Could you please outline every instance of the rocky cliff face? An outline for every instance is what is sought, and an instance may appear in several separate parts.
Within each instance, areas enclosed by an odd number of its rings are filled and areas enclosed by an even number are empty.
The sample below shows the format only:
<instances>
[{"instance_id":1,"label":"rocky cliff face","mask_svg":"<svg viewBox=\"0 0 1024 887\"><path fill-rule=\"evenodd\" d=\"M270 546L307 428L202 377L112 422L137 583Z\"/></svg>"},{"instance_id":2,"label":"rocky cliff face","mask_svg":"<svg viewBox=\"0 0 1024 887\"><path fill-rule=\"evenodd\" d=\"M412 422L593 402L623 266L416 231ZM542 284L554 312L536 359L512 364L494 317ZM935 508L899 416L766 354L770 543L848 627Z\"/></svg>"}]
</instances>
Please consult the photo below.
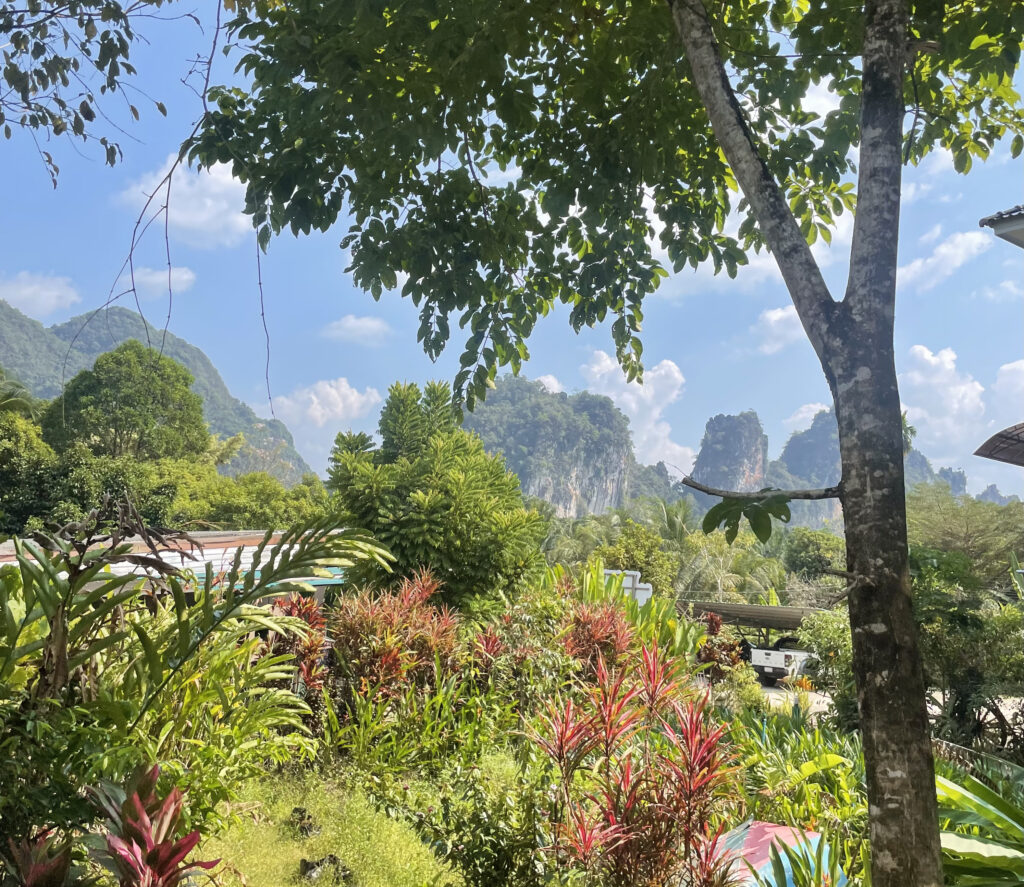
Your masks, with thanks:
<instances>
[{"instance_id":1,"label":"rocky cliff face","mask_svg":"<svg viewBox=\"0 0 1024 887\"><path fill-rule=\"evenodd\" d=\"M975 497L980 501L994 503L998 505L1003 506L1020 501L1018 495L1003 495L995 484L991 484L987 488Z\"/></svg>"},{"instance_id":2,"label":"rocky cliff face","mask_svg":"<svg viewBox=\"0 0 1024 887\"><path fill-rule=\"evenodd\" d=\"M938 478L948 484L954 496L962 496L967 495L967 476L963 470L957 470L947 467L941 467L938 472Z\"/></svg>"},{"instance_id":3,"label":"rocky cliff face","mask_svg":"<svg viewBox=\"0 0 1024 887\"><path fill-rule=\"evenodd\" d=\"M632 452L607 453L604 459L588 458L584 453L576 453L567 458L555 477L552 473L540 473L519 477L524 494L545 500L554 506L556 516L577 518L590 514L601 514L622 505L626 498L627 479Z\"/></svg>"},{"instance_id":4,"label":"rocky cliff face","mask_svg":"<svg viewBox=\"0 0 1024 887\"><path fill-rule=\"evenodd\" d=\"M737 415L719 414L708 420L700 451L691 473L694 479L708 486L739 491L756 491L765 487L768 440L757 414L751 410Z\"/></svg>"},{"instance_id":5,"label":"rocky cliff face","mask_svg":"<svg viewBox=\"0 0 1024 887\"><path fill-rule=\"evenodd\" d=\"M678 498L665 466L641 466L636 462L627 418L608 397L583 391L572 395L550 392L539 383L522 378L503 377L485 401L464 417L463 427L478 434L489 451L502 453L510 470L518 475L524 494L548 501L558 517L580 517L590 514L600 514L620 506L636 495L652 495L670 499Z\"/></svg>"},{"instance_id":6,"label":"rocky cliff face","mask_svg":"<svg viewBox=\"0 0 1024 887\"><path fill-rule=\"evenodd\" d=\"M465 427L479 434L490 451L503 453L510 469L519 476L524 493L551 503L557 516L574 518L618 508L637 496L651 496L674 500L684 495L663 464L648 467L635 462L627 419L607 397L582 392L572 395L551 393L537 382L506 377L479 407L465 418ZM756 412L714 416L708 422L692 475L695 479L711 487L752 492L769 487L784 489L814 488L836 485L841 474L837 425L830 409L817 414L808 429L791 434L778 459L768 462L768 440ZM922 452L912 448L905 460L907 487L944 479L958 495L967 492L964 471L942 468L937 473ZM838 500L791 502L793 524L842 531L842 513ZM694 497L699 514L715 503L714 498L685 489L685 495ZM992 487L978 498L1002 503L1009 500Z\"/></svg>"}]
</instances>

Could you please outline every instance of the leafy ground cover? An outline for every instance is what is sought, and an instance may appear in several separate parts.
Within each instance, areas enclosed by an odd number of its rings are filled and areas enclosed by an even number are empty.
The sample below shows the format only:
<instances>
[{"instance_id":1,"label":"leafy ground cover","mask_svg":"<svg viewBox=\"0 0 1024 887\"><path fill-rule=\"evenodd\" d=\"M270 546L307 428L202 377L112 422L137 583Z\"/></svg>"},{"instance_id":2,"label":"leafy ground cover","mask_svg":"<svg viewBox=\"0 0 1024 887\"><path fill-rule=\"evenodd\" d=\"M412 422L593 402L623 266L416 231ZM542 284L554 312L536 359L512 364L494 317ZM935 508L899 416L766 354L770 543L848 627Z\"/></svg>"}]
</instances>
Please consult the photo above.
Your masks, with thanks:
<instances>
[{"instance_id":1,"label":"leafy ground cover","mask_svg":"<svg viewBox=\"0 0 1024 887\"><path fill-rule=\"evenodd\" d=\"M242 788L233 806L239 821L204 845L204 855L223 858L220 882L225 887L278 887L309 882L299 874L302 860L317 861L334 854L352 874L348 882L363 887L422 887L426 884L455 885L462 883L424 844L410 826L392 819L376 808L359 788L344 781L333 781L308 770L253 780ZM294 808L306 810L315 835L304 836ZM343 880L328 868L317 881L325 885Z\"/></svg>"}]
</instances>

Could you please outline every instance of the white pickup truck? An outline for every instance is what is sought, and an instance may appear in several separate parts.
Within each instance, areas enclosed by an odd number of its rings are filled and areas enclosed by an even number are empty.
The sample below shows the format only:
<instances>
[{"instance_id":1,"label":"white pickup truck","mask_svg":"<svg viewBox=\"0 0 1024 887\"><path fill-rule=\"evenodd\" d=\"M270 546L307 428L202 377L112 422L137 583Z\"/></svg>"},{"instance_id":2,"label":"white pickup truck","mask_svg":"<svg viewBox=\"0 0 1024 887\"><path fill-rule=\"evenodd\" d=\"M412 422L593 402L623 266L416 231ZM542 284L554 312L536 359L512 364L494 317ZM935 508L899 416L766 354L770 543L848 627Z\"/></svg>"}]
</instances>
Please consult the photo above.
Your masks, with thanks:
<instances>
[{"instance_id":1,"label":"white pickup truck","mask_svg":"<svg viewBox=\"0 0 1024 887\"><path fill-rule=\"evenodd\" d=\"M751 647L750 652L750 664L757 673L762 684L766 686L774 686L778 680L808 673L810 663L814 660L813 654L796 646L797 642L796 638L784 637L768 648Z\"/></svg>"}]
</instances>

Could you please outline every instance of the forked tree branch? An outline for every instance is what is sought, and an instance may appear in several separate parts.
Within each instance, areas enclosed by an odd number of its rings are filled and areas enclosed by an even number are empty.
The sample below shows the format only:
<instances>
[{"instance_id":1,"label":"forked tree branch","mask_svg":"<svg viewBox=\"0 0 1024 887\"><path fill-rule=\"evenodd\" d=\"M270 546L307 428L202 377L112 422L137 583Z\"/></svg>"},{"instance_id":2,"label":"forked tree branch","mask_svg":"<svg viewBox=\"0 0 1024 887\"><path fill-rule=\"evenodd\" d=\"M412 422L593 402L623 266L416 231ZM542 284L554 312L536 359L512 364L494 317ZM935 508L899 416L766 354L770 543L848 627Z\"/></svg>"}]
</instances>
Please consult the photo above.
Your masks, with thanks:
<instances>
[{"instance_id":1,"label":"forked tree branch","mask_svg":"<svg viewBox=\"0 0 1024 887\"><path fill-rule=\"evenodd\" d=\"M804 328L819 358L825 354L830 320L835 304L818 266L778 183L765 164L733 89L703 0L669 0L670 9L690 67L692 80L703 102L714 134L747 200L784 279Z\"/></svg>"},{"instance_id":2,"label":"forked tree branch","mask_svg":"<svg viewBox=\"0 0 1024 887\"><path fill-rule=\"evenodd\" d=\"M707 486L693 479L685 474L678 483L709 495L725 499L746 499L769 498L781 496L791 500L816 500L837 499L841 497L841 491L839 486L815 489L779 490L772 489L746 492L725 490Z\"/></svg>"}]
</instances>

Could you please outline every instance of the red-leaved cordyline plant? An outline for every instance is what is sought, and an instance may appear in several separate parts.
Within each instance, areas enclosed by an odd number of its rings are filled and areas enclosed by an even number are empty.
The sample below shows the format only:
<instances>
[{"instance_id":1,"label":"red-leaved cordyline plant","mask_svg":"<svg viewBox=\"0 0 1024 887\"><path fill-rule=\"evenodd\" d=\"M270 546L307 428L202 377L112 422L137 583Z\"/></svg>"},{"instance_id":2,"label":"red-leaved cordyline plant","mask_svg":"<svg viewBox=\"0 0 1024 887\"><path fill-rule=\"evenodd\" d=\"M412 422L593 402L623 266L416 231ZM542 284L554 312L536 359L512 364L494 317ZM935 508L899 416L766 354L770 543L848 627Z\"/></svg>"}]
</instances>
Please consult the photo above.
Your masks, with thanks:
<instances>
[{"instance_id":1,"label":"red-leaved cordyline plant","mask_svg":"<svg viewBox=\"0 0 1024 887\"><path fill-rule=\"evenodd\" d=\"M598 658L594 684L579 707L570 699L550 709L534 739L559 772L559 802L551 814L554 830L554 851L560 863L584 868L607 887L659 887L670 883L686 887L723 887L732 883L731 864L720 847L721 827L714 822L718 798L731 770L722 747L724 727L711 725L706 710L706 698L697 698L680 677L678 666L655 647L644 648L639 657L631 657L616 672Z\"/></svg>"},{"instance_id":2,"label":"red-leaved cordyline plant","mask_svg":"<svg viewBox=\"0 0 1024 887\"><path fill-rule=\"evenodd\" d=\"M455 669L458 646L459 619L447 606L436 607L429 601L441 585L425 568L404 580L396 591L377 593L366 590L340 599L331 611L329 622L337 660L345 671L338 678L348 683L353 692L365 694L374 689L385 698L401 695L410 683L422 686L431 686L436 677L435 663L439 663L443 674Z\"/></svg>"},{"instance_id":3,"label":"red-leaved cordyline plant","mask_svg":"<svg viewBox=\"0 0 1024 887\"><path fill-rule=\"evenodd\" d=\"M697 662L704 666L703 675L713 684L724 679L728 672L740 663L742 656L741 644L736 640L722 635L722 617L715 613L706 613L702 618L707 625L707 636L697 653Z\"/></svg>"},{"instance_id":4,"label":"red-leaved cordyline plant","mask_svg":"<svg viewBox=\"0 0 1024 887\"><path fill-rule=\"evenodd\" d=\"M635 635L622 608L615 601L595 604L575 603L569 615L566 629L562 636L564 649L568 655L580 662L585 678L595 678L598 660L604 660L608 666L614 668L618 661L629 649Z\"/></svg>"},{"instance_id":5,"label":"red-leaved cordyline plant","mask_svg":"<svg viewBox=\"0 0 1024 887\"><path fill-rule=\"evenodd\" d=\"M184 862L201 839L198 830L178 837L183 801L182 792L176 787L162 800L155 791L160 769L155 766L133 778L124 794L107 789L92 793L99 807L108 817L106 843L107 853L100 859L118 879L119 887L176 887L196 869L210 870L218 864L220 860Z\"/></svg>"},{"instance_id":6,"label":"red-leaved cordyline plant","mask_svg":"<svg viewBox=\"0 0 1024 887\"><path fill-rule=\"evenodd\" d=\"M507 646L495 626L487 626L486 628L478 632L474 640L473 651L474 658L481 664L486 665L490 663L507 652Z\"/></svg>"},{"instance_id":7,"label":"red-leaved cordyline plant","mask_svg":"<svg viewBox=\"0 0 1024 887\"><path fill-rule=\"evenodd\" d=\"M72 860L72 851L70 843L66 841L59 841L52 830L46 830L30 840L25 838L18 843L9 838L10 860L20 887L68 887Z\"/></svg>"},{"instance_id":8,"label":"red-leaved cordyline plant","mask_svg":"<svg viewBox=\"0 0 1024 887\"><path fill-rule=\"evenodd\" d=\"M326 644L325 628L326 624L322 609L315 599L293 594L287 600L277 600L274 606L275 610L284 615L300 619L308 626L305 637L292 639L290 651L295 657L298 673L307 691L319 691L323 686L326 675L326 669L323 662Z\"/></svg>"}]
</instances>

